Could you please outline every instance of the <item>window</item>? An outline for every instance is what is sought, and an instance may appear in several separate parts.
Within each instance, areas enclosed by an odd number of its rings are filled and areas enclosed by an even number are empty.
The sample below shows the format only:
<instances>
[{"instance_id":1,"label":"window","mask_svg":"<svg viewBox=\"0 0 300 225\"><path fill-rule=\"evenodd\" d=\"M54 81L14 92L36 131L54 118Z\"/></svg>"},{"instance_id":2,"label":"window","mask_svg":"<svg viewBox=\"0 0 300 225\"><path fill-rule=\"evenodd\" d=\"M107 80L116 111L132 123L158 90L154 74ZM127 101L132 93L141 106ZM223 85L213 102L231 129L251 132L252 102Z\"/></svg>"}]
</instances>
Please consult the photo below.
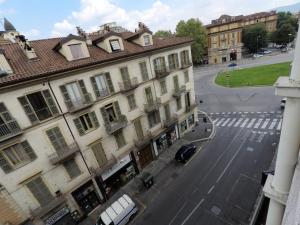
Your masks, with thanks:
<instances>
[{"instance_id":1,"label":"window","mask_svg":"<svg viewBox=\"0 0 300 225\"><path fill-rule=\"evenodd\" d=\"M67 146L66 142L61 132L59 127L54 127L54 128L47 130L46 133L50 141L57 153L62 153L66 150Z\"/></svg>"},{"instance_id":2,"label":"window","mask_svg":"<svg viewBox=\"0 0 300 225\"><path fill-rule=\"evenodd\" d=\"M148 114L148 119L150 128L151 128L158 124L159 122L160 124L160 118L159 111L157 110L155 110L149 113Z\"/></svg>"},{"instance_id":3,"label":"window","mask_svg":"<svg viewBox=\"0 0 300 225\"><path fill-rule=\"evenodd\" d=\"M69 46L73 59L78 59L83 58L85 57L83 52L82 45L83 44L71 44L73 45L69 45Z\"/></svg>"},{"instance_id":4,"label":"window","mask_svg":"<svg viewBox=\"0 0 300 225\"><path fill-rule=\"evenodd\" d=\"M181 97L177 98L176 101L177 111L179 111L182 107Z\"/></svg>"},{"instance_id":5,"label":"window","mask_svg":"<svg viewBox=\"0 0 300 225\"><path fill-rule=\"evenodd\" d=\"M107 158L106 156L103 148L101 142L98 142L94 144L91 147L91 148L96 159L98 163L99 167L104 166L107 162Z\"/></svg>"},{"instance_id":6,"label":"window","mask_svg":"<svg viewBox=\"0 0 300 225\"><path fill-rule=\"evenodd\" d=\"M181 122L180 125L181 132L185 132L183 131L187 130L187 124L186 120L185 120Z\"/></svg>"},{"instance_id":7,"label":"window","mask_svg":"<svg viewBox=\"0 0 300 225\"><path fill-rule=\"evenodd\" d=\"M185 71L184 73L184 77L185 83L188 83L189 81L189 75L188 71Z\"/></svg>"},{"instance_id":8,"label":"window","mask_svg":"<svg viewBox=\"0 0 300 225\"><path fill-rule=\"evenodd\" d=\"M178 76L177 75L173 77L173 81L174 87L175 90L179 90L179 85Z\"/></svg>"},{"instance_id":9,"label":"window","mask_svg":"<svg viewBox=\"0 0 300 225\"><path fill-rule=\"evenodd\" d=\"M25 96L19 97L19 101L28 117L33 124L37 123L37 122L45 120L58 114L59 112L53 99L51 95L49 90L44 90L44 91L32 93Z\"/></svg>"},{"instance_id":10,"label":"window","mask_svg":"<svg viewBox=\"0 0 300 225\"><path fill-rule=\"evenodd\" d=\"M81 95L80 89L77 83L78 82L74 82L67 84L66 87L68 93L71 100L74 105L81 103L82 98Z\"/></svg>"},{"instance_id":11,"label":"window","mask_svg":"<svg viewBox=\"0 0 300 225\"><path fill-rule=\"evenodd\" d=\"M165 118L167 120L169 120L171 118L170 107L168 102L165 106L164 104Z\"/></svg>"},{"instance_id":12,"label":"window","mask_svg":"<svg viewBox=\"0 0 300 225\"><path fill-rule=\"evenodd\" d=\"M50 192L48 188L45 184L41 177L37 177L26 184L26 185L41 206L45 206L49 204L54 198L52 194Z\"/></svg>"},{"instance_id":13,"label":"window","mask_svg":"<svg viewBox=\"0 0 300 225\"><path fill-rule=\"evenodd\" d=\"M110 40L110 42L109 40L112 51L117 51L121 50L119 40Z\"/></svg>"},{"instance_id":14,"label":"window","mask_svg":"<svg viewBox=\"0 0 300 225\"><path fill-rule=\"evenodd\" d=\"M162 71L166 69L165 57L159 57L153 60L154 66L154 70L157 71Z\"/></svg>"},{"instance_id":15,"label":"window","mask_svg":"<svg viewBox=\"0 0 300 225\"><path fill-rule=\"evenodd\" d=\"M108 104L101 108L100 109L103 119L105 124L109 124L117 121L122 116L121 111L119 105L117 101L114 102L109 104Z\"/></svg>"},{"instance_id":16,"label":"window","mask_svg":"<svg viewBox=\"0 0 300 225\"><path fill-rule=\"evenodd\" d=\"M190 64L189 53L189 51L187 50L185 50L180 53L181 60L181 64L182 66L186 66Z\"/></svg>"},{"instance_id":17,"label":"window","mask_svg":"<svg viewBox=\"0 0 300 225\"><path fill-rule=\"evenodd\" d=\"M91 77L91 81L95 94L97 98L101 98L109 95L110 94L114 93L114 89L110 75L111 74L107 72L93 77Z\"/></svg>"},{"instance_id":18,"label":"window","mask_svg":"<svg viewBox=\"0 0 300 225\"><path fill-rule=\"evenodd\" d=\"M171 70L177 69L179 66L178 55L179 54L176 53L168 55L168 59L169 67Z\"/></svg>"},{"instance_id":19,"label":"window","mask_svg":"<svg viewBox=\"0 0 300 225\"><path fill-rule=\"evenodd\" d=\"M71 159L67 161L63 164L67 172L71 179L78 177L81 173L81 172L77 164L74 159Z\"/></svg>"},{"instance_id":20,"label":"window","mask_svg":"<svg viewBox=\"0 0 300 225\"><path fill-rule=\"evenodd\" d=\"M122 131L115 133L115 136L114 134L117 144L118 148L121 148L126 145L126 144Z\"/></svg>"},{"instance_id":21,"label":"window","mask_svg":"<svg viewBox=\"0 0 300 225\"><path fill-rule=\"evenodd\" d=\"M146 89L145 87L145 91L147 102L148 104L152 104L154 101L152 94L152 92L151 87L147 87Z\"/></svg>"},{"instance_id":22,"label":"window","mask_svg":"<svg viewBox=\"0 0 300 225\"><path fill-rule=\"evenodd\" d=\"M134 94L131 94L127 96L129 106L130 110L132 110L136 108L137 107L136 104Z\"/></svg>"},{"instance_id":23,"label":"window","mask_svg":"<svg viewBox=\"0 0 300 225\"><path fill-rule=\"evenodd\" d=\"M142 77L142 80L145 81L149 80L149 76L148 74L146 62L143 62L139 63L139 64Z\"/></svg>"},{"instance_id":24,"label":"window","mask_svg":"<svg viewBox=\"0 0 300 225\"><path fill-rule=\"evenodd\" d=\"M142 36L144 37L144 44L146 45L150 45L151 44L150 41L150 35L146 35Z\"/></svg>"},{"instance_id":25,"label":"window","mask_svg":"<svg viewBox=\"0 0 300 225\"><path fill-rule=\"evenodd\" d=\"M99 127L99 123L97 118L95 112L90 112L92 113L87 113L83 115L82 115L77 118L73 120L75 125L77 129L79 134L82 135L86 133Z\"/></svg>"},{"instance_id":26,"label":"window","mask_svg":"<svg viewBox=\"0 0 300 225\"><path fill-rule=\"evenodd\" d=\"M161 91L161 95L163 95L167 93L167 89L166 82L167 81L163 80L161 82L160 80Z\"/></svg>"},{"instance_id":27,"label":"window","mask_svg":"<svg viewBox=\"0 0 300 225\"><path fill-rule=\"evenodd\" d=\"M19 126L17 122L11 115L4 104L5 103L0 102L0 140L1 138L1 137L5 137L8 135L12 134L16 134L20 132L21 131Z\"/></svg>"}]
</instances>

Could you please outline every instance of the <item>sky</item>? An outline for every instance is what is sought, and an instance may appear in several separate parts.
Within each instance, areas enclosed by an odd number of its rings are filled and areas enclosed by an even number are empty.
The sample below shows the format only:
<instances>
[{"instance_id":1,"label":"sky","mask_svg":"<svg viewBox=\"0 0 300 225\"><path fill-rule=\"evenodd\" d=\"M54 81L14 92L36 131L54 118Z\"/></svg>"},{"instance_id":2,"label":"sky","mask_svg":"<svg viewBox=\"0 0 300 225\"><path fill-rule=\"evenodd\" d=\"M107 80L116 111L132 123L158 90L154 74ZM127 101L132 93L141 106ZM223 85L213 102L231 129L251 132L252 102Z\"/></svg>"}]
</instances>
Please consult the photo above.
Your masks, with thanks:
<instances>
[{"instance_id":1,"label":"sky","mask_svg":"<svg viewBox=\"0 0 300 225\"><path fill-rule=\"evenodd\" d=\"M71 33L76 34L76 26L79 26L87 32L96 31L102 24L115 21L119 25L133 31L137 26L138 22L143 22L154 32L161 29L175 31L176 25L180 20L186 20L190 18L199 18L205 24L209 24L212 19L216 19L223 14L233 15L248 14L263 11L268 11L277 7L291 4L299 2L299 0L268 0L264 1L260 0L216 0L212 1L206 0L109 0L0 0L0 29L3 29L3 18L6 17L16 28L20 32L26 36L29 40L53 37L65 36Z\"/></svg>"}]
</instances>

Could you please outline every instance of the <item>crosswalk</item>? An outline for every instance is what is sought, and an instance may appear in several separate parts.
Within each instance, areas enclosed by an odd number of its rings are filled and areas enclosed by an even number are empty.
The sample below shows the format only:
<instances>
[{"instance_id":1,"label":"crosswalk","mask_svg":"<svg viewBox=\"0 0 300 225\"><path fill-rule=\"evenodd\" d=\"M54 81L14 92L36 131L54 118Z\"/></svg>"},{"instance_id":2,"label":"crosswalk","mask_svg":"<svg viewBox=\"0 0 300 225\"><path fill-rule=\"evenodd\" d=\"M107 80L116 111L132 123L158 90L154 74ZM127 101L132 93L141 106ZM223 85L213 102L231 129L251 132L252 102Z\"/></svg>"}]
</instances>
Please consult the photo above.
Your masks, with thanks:
<instances>
[{"instance_id":1,"label":"crosswalk","mask_svg":"<svg viewBox=\"0 0 300 225\"><path fill-rule=\"evenodd\" d=\"M213 121L216 126L219 127L233 127L237 128L238 127L251 129L268 130L281 130L282 120L282 118L249 118L246 117L242 118L217 118Z\"/></svg>"}]
</instances>

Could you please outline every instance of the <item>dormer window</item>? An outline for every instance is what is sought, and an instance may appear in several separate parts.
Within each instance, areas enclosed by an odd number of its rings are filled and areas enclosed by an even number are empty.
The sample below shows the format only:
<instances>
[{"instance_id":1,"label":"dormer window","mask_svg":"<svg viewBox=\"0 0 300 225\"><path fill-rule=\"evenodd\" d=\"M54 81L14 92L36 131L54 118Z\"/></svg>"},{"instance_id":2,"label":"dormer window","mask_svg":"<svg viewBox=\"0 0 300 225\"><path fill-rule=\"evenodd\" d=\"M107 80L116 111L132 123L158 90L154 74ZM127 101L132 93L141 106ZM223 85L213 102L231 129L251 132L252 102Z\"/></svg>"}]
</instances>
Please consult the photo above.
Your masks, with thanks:
<instances>
[{"instance_id":1,"label":"dormer window","mask_svg":"<svg viewBox=\"0 0 300 225\"><path fill-rule=\"evenodd\" d=\"M113 52L116 51L120 51L121 49L120 45L119 40L110 40L109 43L110 41L110 45Z\"/></svg>"},{"instance_id":2,"label":"dormer window","mask_svg":"<svg viewBox=\"0 0 300 225\"><path fill-rule=\"evenodd\" d=\"M144 38L144 42L145 46L152 44L150 42L150 35L145 35L143 36Z\"/></svg>"},{"instance_id":3,"label":"dormer window","mask_svg":"<svg viewBox=\"0 0 300 225\"><path fill-rule=\"evenodd\" d=\"M80 44L75 44L69 45L70 51L72 55L73 59L78 59L83 58L85 57L83 51L81 42Z\"/></svg>"}]
</instances>

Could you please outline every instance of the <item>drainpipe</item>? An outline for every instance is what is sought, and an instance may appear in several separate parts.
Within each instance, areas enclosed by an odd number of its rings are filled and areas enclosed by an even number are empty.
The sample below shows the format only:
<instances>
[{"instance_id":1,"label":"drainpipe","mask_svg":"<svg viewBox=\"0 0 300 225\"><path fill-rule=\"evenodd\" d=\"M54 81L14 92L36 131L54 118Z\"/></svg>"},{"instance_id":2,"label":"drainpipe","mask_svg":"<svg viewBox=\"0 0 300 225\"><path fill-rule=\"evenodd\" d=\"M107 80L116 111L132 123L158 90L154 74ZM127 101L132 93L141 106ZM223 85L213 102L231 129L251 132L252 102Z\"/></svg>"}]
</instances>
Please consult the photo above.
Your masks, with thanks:
<instances>
[{"instance_id":1,"label":"drainpipe","mask_svg":"<svg viewBox=\"0 0 300 225\"><path fill-rule=\"evenodd\" d=\"M300 124L297 120L300 114L300 98L294 97L287 97L285 109L283 118L282 129L278 148L278 152L276 162L275 173L272 181L270 187L273 193L273 197L270 198L270 202L268 212L266 225L281 225L284 214L285 206L279 198L288 196L290 189L299 153L300 139ZM295 54L293 62L288 87L296 89L295 84L300 85L300 35L298 35L296 42Z\"/></svg>"}]
</instances>

